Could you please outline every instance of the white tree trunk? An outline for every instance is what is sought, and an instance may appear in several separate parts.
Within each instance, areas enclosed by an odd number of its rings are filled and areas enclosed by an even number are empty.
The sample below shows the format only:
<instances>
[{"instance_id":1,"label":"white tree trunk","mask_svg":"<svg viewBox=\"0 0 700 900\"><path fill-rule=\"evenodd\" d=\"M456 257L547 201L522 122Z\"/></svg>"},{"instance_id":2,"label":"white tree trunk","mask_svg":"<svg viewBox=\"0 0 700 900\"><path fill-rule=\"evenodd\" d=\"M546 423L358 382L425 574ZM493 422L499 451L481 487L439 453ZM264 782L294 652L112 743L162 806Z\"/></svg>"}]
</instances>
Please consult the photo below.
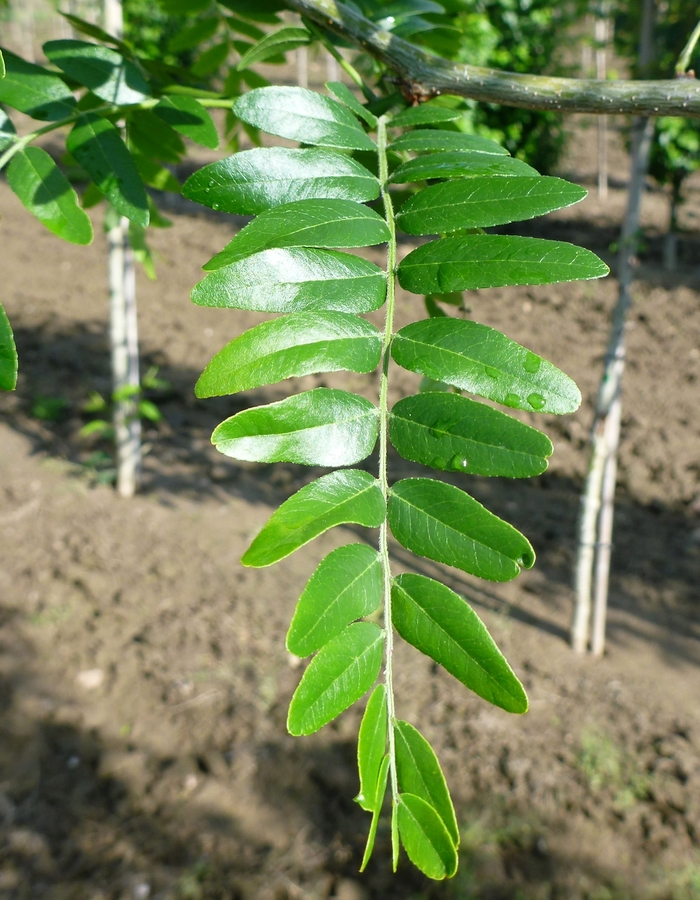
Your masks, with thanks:
<instances>
[{"instance_id":1,"label":"white tree trunk","mask_svg":"<svg viewBox=\"0 0 700 900\"><path fill-rule=\"evenodd\" d=\"M610 25L608 3L602 2L595 20L595 28L594 32L596 49L595 55L596 69L596 79L601 80L607 80L607 44L609 40ZM597 117L598 137L598 195L600 199L607 200L608 192L607 132L608 116L601 115Z\"/></svg>"},{"instance_id":2,"label":"white tree trunk","mask_svg":"<svg viewBox=\"0 0 700 900\"><path fill-rule=\"evenodd\" d=\"M308 51L306 46L301 46L296 50L297 72L297 82L299 87L308 88Z\"/></svg>"}]
</instances>

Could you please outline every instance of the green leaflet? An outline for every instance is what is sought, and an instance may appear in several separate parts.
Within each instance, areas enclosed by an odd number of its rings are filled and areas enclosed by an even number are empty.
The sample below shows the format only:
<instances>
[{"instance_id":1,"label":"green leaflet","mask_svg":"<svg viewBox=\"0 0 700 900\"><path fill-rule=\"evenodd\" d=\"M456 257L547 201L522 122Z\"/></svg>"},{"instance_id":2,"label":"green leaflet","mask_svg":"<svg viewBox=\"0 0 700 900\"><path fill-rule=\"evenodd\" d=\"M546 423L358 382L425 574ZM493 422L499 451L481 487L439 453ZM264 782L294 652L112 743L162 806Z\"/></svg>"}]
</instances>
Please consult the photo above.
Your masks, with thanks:
<instances>
[{"instance_id":1,"label":"green leaflet","mask_svg":"<svg viewBox=\"0 0 700 900\"><path fill-rule=\"evenodd\" d=\"M103 29L78 17L64 12L59 13L70 23L75 31L96 39L101 42L113 45L123 53L127 54L131 51L128 45L110 34Z\"/></svg>"},{"instance_id":2,"label":"green leaflet","mask_svg":"<svg viewBox=\"0 0 700 900\"><path fill-rule=\"evenodd\" d=\"M67 85L56 75L39 66L29 63L7 50L2 49L6 72L4 79L0 80L0 102L41 121L55 121L75 113L76 101Z\"/></svg>"},{"instance_id":3,"label":"green leaflet","mask_svg":"<svg viewBox=\"0 0 700 900\"><path fill-rule=\"evenodd\" d=\"M394 732L398 778L402 793L413 794L423 799L437 812L446 828L455 847L459 846L460 835L454 809L447 785L436 755L427 740L408 722L397 720L394 725Z\"/></svg>"},{"instance_id":4,"label":"green leaflet","mask_svg":"<svg viewBox=\"0 0 700 900\"><path fill-rule=\"evenodd\" d=\"M144 187L133 159L123 142L116 127L110 122L94 113L88 112L79 119L67 137L67 148L88 173L98 187L118 212L145 228L149 221L148 201Z\"/></svg>"},{"instance_id":5,"label":"green leaflet","mask_svg":"<svg viewBox=\"0 0 700 900\"><path fill-rule=\"evenodd\" d=\"M308 144L349 149L376 151L375 143L366 135L357 119L346 107L332 99L302 88L274 86L267 88L255 89L244 94L235 101L233 108L235 115L245 122L271 134Z\"/></svg>"},{"instance_id":6,"label":"green leaflet","mask_svg":"<svg viewBox=\"0 0 700 900\"><path fill-rule=\"evenodd\" d=\"M220 396L251 389L292 377L298 377L312 373L345 370L364 373L374 370L380 361L382 343L381 335L373 325L353 315L337 312L303 312L262 323L246 332L230 343L214 357L200 377L195 387L197 397Z\"/></svg>"},{"instance_id":7,"label":"green leaflet","mask_svg":"<svg viewBox=\"0 0 700 900\"><path fill-rule=\"evenodd\" d=\"M467 687L487 701L512 713L525 713L529 706L524 689L482 622L464 599L440 583L420 575L402 574L395 579L392 589L393 623L402 638L442 666Z\"/></svg>"},{"instance_id":8,"label":"green leaflet","mask_svg":"<svg viewBox=\"0 0 700 900\"><path fill-rule=\"evenodd\" d=\"M18 358L12 330L3 306L0 303L0 390L7 391L14 390L16 386L18 370Z\"/></svg>"},{"instance_id":9,"label":"green leaflet","mask_svg":"<svg viewBox=\"0 0 700 900\"><path fill-rule=\"evenodd\" d=\"M129 145L146 157L168 163L177 164L185 152L185 146L180 136L158 116L152 110L138 110L131 113L128 118L128 135Z\"/></svg>"},{"instance_id":10,"label":"green leaflet","mask_svg":"<svg viewBox=\"0 0 700 900\"><path fill-rule=\"evenodd\" d=\"M191 68L191 73L198 78L204 78L217 72L226 61L230 53L230 45L228 41L224 41L209 48L201 54L193 64Z\"/></svg>"},{"instance_id":11,"label":"green leaflet","mask_svg":"<svg viewBox=\"0 0 700 900\"><path fill-rule=\"evenodd\" d=\"M405 108L390 120L390 127L409 127L418 125L435 124L458 120L462 115L462 111L449 109L430 103L423 103L417 106Z\"/></svg>"},{"instance_id":12,"label":"green leaflet","mask_svg":"<svg viewBox=\"0 0 700 900\"><path fill-rule=\"evenodd\" d=\"M293 26L287 26L264 37L243 55L237 66L239 71L252 65L285 53L298 47L307 45L310 41L311 36L307 29Z\"/></svg>"},{"instance_id":13,"label":"green leaflet","mask_svg":"<svg viewBox=\"0 0 700 900\"><path fill-rule=\"evenodd\" d=\"M153 113L160 118L174 130L185 137L209 149L217 149L219 142L216 127L210 115L200 102L192 97L174 95L163 97L153 109Z\"/></svg>"},{"instance_id":14,"label":"green leaflet","mask_svg":"<svg viewBox=\"0 0 700 900\"><path fill-rule=\"evenodd\" d=\"M68 181L45 150L31 146L15 154L7 170L8 184L27 209L34 215L51 231L65 240L78 244L91 244L93 237L92 223L78 202L78 197Z\"/></svg>"},{"instance_id":15,"label":"green leaflet","mask_svg":"<svg viewBox=\"0 0 700 900\"><path fill-rule=\"evenodd\" d=\"M589 250L566 243L526 237L498 235L474 235L447 238L422 245L407 255L398 266L398 281L404 289L420 294L429 294L510 285L546 284L601 277L609 273L607 265Z\"/></svg>"},{"instance_id":16,"label":"green leaflet","mask_svg":"<svg viewBox=\"0 0 700 900\"><path fill-rule=\"evenodd\" d=\"M0 151L4 150L12 143L16 140L16 130L14 125L11 120L7 115L5 111L0 108Z\"/></svg>"},{"instance_id":17,"label":"green leaflet","mask_svg":"<svg viewBox=\"0 0 700 900\"><path fill-rule=\"evenodd\" d=\"M47 58L68 76L87 88L94 94L109 103L124 105L139 103L151 95L149 86L137 66L115 50L104 46L78 40L65 39L46 42L42 47Z\"/></svg>"},{"instance_id":18,"label":"green leaflet","mask_svg":"<svg viewBox=\"0 0 700 900\"><path fill-rule=\"evenodd\" d=\"M387 754L382 761L377 782L376 803L375 807L372 813L372 818L362 862L359 871L364 871L371 857L375 842L382 805L386 792L390 760L390 758Z\"/></svg>"},{"instance_id":19,"label":"green leaflet","mask_svg":"<svg viewBox=\"0 0 700 900\"><path fill-rule=\"evenodd\" d=\"M484 175L517 176L538 177L536 170L520 160L509 156L492 156L477 152L461 151L439 152L413 159L399 166L392 174L390 179L392 183L404 183L415 182L431 179L442 179L458 177L474 177Z\"/></svg>"},{"instance_id":20,"label":"green leaflet","mask_svg":"<svg viewBox=\"0 0 700 900\"><path fill-rule=\"evenodd\" d=\"M551 442L546 435L500 411L456 394L428 392L404 398L393 407L390 414L390 440L402 457L441 470L490 476L529 477L540 474L547 469L547 460L553 451Z\"/></svg>"},{"instance_id":21,"label":"green leaflet","mask_svg":"<svg viewBox=\"0 0 700 900\"><path fill-rule=\"evenodd\" d=\"M438 880L454 876L458 863L457 851L443 822L436 811L423 799L415 795L402 793L399 797L398 806L398 825L401 841L412 863L431 879Z\"/></svg>"},{"instance_id":22,"label":"green leaflet","mask_svg":"<svg viewBox=\"0 0 700 900\"><path fill-rule=\"evenodd\" d=\"M327 530L337 525L351 523L371 527L379 527L384 520L386 511L383 497L376 479L367 472L351 469L336 471L320 478L302 488L279 507L253 541L242 558L242 563L247 566L264 567L279 561Z\"/></svg>"},{"instance_id":23,"label":"green leaflet","mask_svg":"<svg viewBox=\"0 0 700 900\"><path fill-rule=\"evenodd\" d=\"M237 308L269 312L294 312L308 310L333 310L351 313L367 312L378 308L384 303L386 288L385 274L379 267L358 257L338 252L306 248L267 250L212 272L194 288L191 295L194 303L204 306Z\"/></svg>"},{"instance_id":24,"label":"green leaflet","mask_svg":"<svg viewBox=\"0 0 700 900\"><path fill-rule=\"evenodd\" d=\"M259 148L242 152L202 168L189 177L182 190L185 197L215 209L237 214L256 214L277 206L295 201L314 198L355 200L361 202L377 199L379 192L379 183L375 176L349 156L322 149Z\"/></svg>"},{"instance_id":25,"label":"green leaflet","mask_svg":"<svg viewBox=\"0 0 700 900\"><path fill-rule=\"evenodd\" d=\"M465 228L486 227L529 219L578 202L587 195L587 190L558 178L537 176L532 177L492 175L479 178L459 179L427 187L407 200L397 215L397 225L406 233L418 235L446 233Z\"/></svg>"},{"instance_id":26,"label":"green leaflet","mask_svg":"<svg viewBox=\"0 0 700 900\"><path fill-rule=\"evenodd\" d=\"M326 87L346 106L354 113L366 122L371 129L376 129L377 125L377 117L361 103L357 99L350 89L343 82L334 82L326 82Z\"/></svg>"},{"instance_id":27,"label":"green leaflet","mask_svg":"<svg viewBox=\"0 0 700 900\"><path fill-rule=\"evenodd\" d=\"M378 676L382 660L383 636L380 627L368 622L357 622L350 625L321 649L308 666L290 704L287 724L289 732L295 736L312 734L331 721L361 697L372 685Z\"/></svg>"},{"instance_id":28,"label":"green leaflet","mask_svg":"<svg viewBox=\"0 0 700 900\"><path fill-rule=\"evenodd\" d=\"M204 266L205 270L216 270L258 252L275 247L353 248L370 246L385 242L389 239L389 231L384 219L368 207L350 200L338 199L309 199L283 205L262 213L239 232L227 246Z\"/></svg>"},{"instance_id":29,"label":"green leaflet","mask_svg":"<svg viewBox=\"0 0 700 900\"><path fill-rule=\"evenodd\" d=\"M581 403L581 395L575 383L559 369L494 329L471 321L448 318L435 318L412 323L396 333L392 346L392 358L403 367L513 408L531 411L564 414L574 412Z\"/></svg>"},{"instance_id":30,"label":"green leaflet","mask_svg":"<svg viewBox=\"0 0 700 900\"><path fill-rule=\"evenodd\" d=\"M5 78L6 74L6 69L3 55L1 51L0 52L0 79Z\"/></svg>"},{"instance_id":31,"label":"green leaflet","mask_svg":"<svg viewBox=\"0 0 700 900\"><path fill-rule=\"evenodd\" d=\"M423 478L410 478L399 481L391 488L388 509L389 524L394 537L407 549L417 554L455 567L488 580L499 582L511 580L520 573L520 568L531 568L535 560L535 554L528 540L512 526L487 510L473 498L456 487L436 480Z\"/></svg>"},{"instance_id":32,"label":"green leaflet","mask_svg":"<svg viewBox=\"0 0 700 900\"><path fill-rule=\"evenodd\" d=\"M470 151L499 156L503 155L507 156L508 152L497 143L481 136L459 132L430 129L426 129L406 133L393 140L389 146L390 150L397 152L402 151L428 152L439 151Z\"/></svg>"},{"instance_id":33,"label":"green leaflet","mask_svg":"<svg viewBox=\"0 0 700 900\"><path fill-rule=\"evenodd\" d=\"M204 42L212 38L217 31L219 26L219 18L216 16L210 16L198 20L191 26L180 30L168 41L168 51L171 53L179 53L186 50L194 49Z\"/></svg>"},{"instance_id":34,"label":"green leaflet","mask_svg":"<svg viewBox=\"0 0 700 900\"><path fill-rule=\"evenodd\" d=\"M212 442L222 454L238 459L268 463L285 462L309 465L332 466L352 465L366 458L372 452L378 436L378 410L371 402L357 395L340 390L316 388L270 404L242 411L220 424L212 434Z\"/></svg>"},{"instance_id":35,"label":"green leaflet","mask_svg":"<svg viewBox=\"0 0 700 900\"><path fill-rule=\"evenodd\" d=\"M371 613L378 608L382 600L382 579L381 564L378 552L366 544L350 544L332 551L319 565L307 584L298 602L287 636L286 647L292 653L303 658L318 650L343 630L348 624Z\"/></svg>"},{"instance_id":36,"label":"green leaflet","mask_svg":"<svg viewBox=\"0 0 700 900\"><path fill-rule=\"evenodd\" d=\"M156 161L145 156L132 147L131 155L140 177L144 184L157 190L180 193L180 184L170 170L161 165ZM150 220L148 224L155 225L155 219L153 211L149 203Z\"/></svg>"},{"instance_id":37,"label":"green leaflet","mask_svg":"<svg viewBox=\"0 0 700 900\"><path fill-rule=\"evenodd\" d=\"M388 728L388 720L385 685L379 684L374 690L368 701L359 730L358 741L358 768L360 779L360 793L355 799L364 810L372 812L381 808L384 795L380 777L380 772L386 752Z\"/></svg>"}]
</instances>

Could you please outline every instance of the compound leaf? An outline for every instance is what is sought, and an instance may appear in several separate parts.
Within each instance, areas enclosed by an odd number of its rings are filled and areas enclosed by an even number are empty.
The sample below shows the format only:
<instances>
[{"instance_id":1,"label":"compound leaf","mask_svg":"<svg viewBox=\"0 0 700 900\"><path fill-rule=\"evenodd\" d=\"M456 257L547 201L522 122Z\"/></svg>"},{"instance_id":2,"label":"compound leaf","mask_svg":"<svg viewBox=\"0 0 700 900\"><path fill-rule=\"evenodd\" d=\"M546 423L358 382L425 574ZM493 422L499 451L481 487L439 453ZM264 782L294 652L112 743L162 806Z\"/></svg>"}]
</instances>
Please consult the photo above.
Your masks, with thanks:
<instances>
[{"instance_id":1,"label":"compound leaf","mask_svg":"<svg viewBox=\"0 0 700 900\"><path fill-rule=\"evenodd\" d=\"M120 105L137 104L151 95L150 88L137 66L114 49L100 45L73 39L64 39L46 42L43 46L44 52L49 60L71 78L87 88L94 94L109 103Z\"/></svg>"},{"instance_id":2,"label":"compound leaf","mask_svg":"<svg viewBox=\"0 0 700 900\"><path fill-rule=\"evenodd\" d=\"M413 159L399 166L392 174L390 180L394 183L405 183L421 181L429 179L443 179L459 177L473 177L485 175L516 176L524 176L537 177L539 173L521 160L508 156L497 157L475 152L461 151L439 152Z\"/></svg>"},{"instance_id":3,"label":"compound leaf","mask_svg":"<svg viewBox=\"0 0 700 900\"><path fill-rule=\"evenodd\" d=\"M195 387L197 397L220 396L251 389L292 377L298 377L312 373L346 370L362 373L372 372L379 363L382 343L381 335L373 325L353 315L336 312L304 312L261 323L234 340L215 356L200 377Z\"/></svg>"},{"instance_id":4,"label":"compound leaf","mask_svg":"<svg viewBox=\"0 0 700 900\"><path fill-rule=\"evenodd\" d=\"M402 638L443 667L468 688L487 701L511 713L527 712L528 702L524 689L482 622L464 599L444 585L427 577L413 574L402 574L395 579L392 589L392 608L394 625Z\"/></svg>"},{"instance_id":5,"label":"compound leaf","mask_svg":"<svg viewBox=\"0 0 700 900\"><path fill-rule=\"evenodd\" d=\"M287 636L287 650L302 658L318 650L339 633L350 623L371 613L378 608L382 600L383 583L380 557L377 551L365 544L351 544L336 549L323 559L307 584L298 602Z\"/></svg>"},{"instance_id":6,"label":"compound leaf","mask_svg":"<svg viewBox=\"0 0 700 900\"><path fill-rule=\"evenodd\" d=\"M282 559L334 526L351 523L369 527L379 527L385 519L386 508L383 496L377 480L364 470L347 469L330 473L305 486L281 505L273 514L247 550L242 559L244 565L254 567L268 566Z\"/></svg>"},{"instance_id":7,"label":"compound leaf","mask_svg":"<svg viewBox=\"0 0 700 900\"><path fill-rule=\"evenodd\" d=\"M381 807L384 795L381 784L380 773L386 751L388 727L388 720L385 685L381 684L375 688L368 701L359 730L358 741L358 767L360 779L360 793L355 799L363 809L372 813ZM381 581L380 583L380 600L381 598Z\"/></svg>"},{"instance_id":8,"label":"compound leaf","mask_svg":"<svg viewBox=\"0 0 700 900\"><path fill-rule=\"evenodd\" d=\"M129 144L134 146L145 157L173 164L177 164L185 152L185 146L180 136L160 117L154 114L153 110L137 110L129 114L128 121L128 132Z\"/></svg>"},{"instance_id":9,"label":"compound leaf","mask_svg":"<svg viewBox=\"0 0 700 900\"><path fill-rule=\"evenodd\" d=\"M290 704L287 724L289 732L295 736L312 734L331 721L361 697L377 679L381 665L383 646L383 635L379 626L366 622L357 622L350 625L321 649L308 666Z\"/></svg>"},{"instance_id":10,"label":"compound leaf","mask_svg":"<svg viewBox=\"0 0 700 900\"><path fill-rule=\"evenodd\" d=\"M392 127L410 127L418 125L435 124L457 120L463 115L461 110L447 108L428 103L424 103L417 106L406 108L393 117L389 124Z\"/></svg>"},{"instance_id":11,"label":"compound leaf","mask_svg":"<svg viewBox=\"0 0 700 900\"><path fill-rule=\"evenodd\" d=\"M330 150L318 149L292 149L275 147L248 150L201 168L187 179L182 193L190 199L215 209L238 214L257 214L271 208L294 201L314 198L351 200L362 202L376 199L380 193L378 179L352 158Z\"/></svg>"},{"instance_id":12,"label":"compound leaf","mask_svg":"<svg viewBox=\"0 0 700 900\"><path fill-rule=\"evenodd\" d=\"M255 89L244 94L235 101L233 108L234 114L245 122L271 134L309 144L348 149L376 151L375 143L366 135L357 119L345 106L333 99L299 87L274 86L266 88Z\"/></svg>"},{"instance_id":13,"label":"compound leaf","mask_svg":"<svg viewBox=\"0 0 700 900\"><path fill-rule=\"evenodd\" d=\"M392 342L392 358L403 367L513 408L530 411L564 414L575 411L582 400L576 383L555 366L490 327L472 321L449 318L433 318L412 323L399 331Z\"/></svg>"},{"instance_id":14,"label":"compound leaf","mask_svg":"<svg viewBox=\"0 0 700 900\"><path fill-rule=\"evenodd\" d=\"M362 258L338 252L308 248L291 248L266 250L211 273L192 290L193 303L204 306L237 308L269 312L292 312L308 310L332 310L351 313L367 312L379 308L384 302L386 290L386 275L380 268Z\"/></svg>"},{"instance_id":15,"label":"compound leaf","mask_svg":"<svg viewBox=\"0 0 700 900\"><path fill-rule=\"evenodd\" d=\"M489 511L469 495L452 485L426 478L409 478L397 482L390 490L388 516L391 531L399 542L411 552L455 567L488 580L499 582L511 580L519 574L521 567L531 568L535 560L535 554L528 540L512 526Z\"/></svg>"},{"instance_id":16,"label":"compound leaf","mask_svg":"<svg viewBox=\"0 0 700 900\"><path fill-rule=\"evenodd\" d=\"M591 251L567 243L527 237L499 235L475 235L447 238L421 245L406 256L399 265L398 276L401 287L418 294L429 294L510 285L547 284L602 277L610 272L608 266Z\"/></svg>"},{"instance_id":17,"label":"compound leaf","mask_svg":"<svg viewBox=\"0 0 700 900\"><path fill-rule=\"evenodd\" d=\"M223 422L213 431L212 442L222 454L238 459L268 463L285 462L309 465L332 466L352 465L364 459L373 451L378 435L378 410L370 401L358 395L335 389L316 388L267 405L244 410Z\"/></svg>"},{"instance_id":18,"label":"compound leaf","mask_svg":"<svg viewBox=\"0 0 700 900\"><path fill-rule=\"evenodd\" d=\"M361 103L358 100L349 88L341 82L329 81L325 85L337 98L353 112L362 119L373 129L377 127L378 121L375 115Z\"/></svg>"},{"instance_id":19,"label":"compound leaf","mask_svg":"<svg viewBox=\"0 0 700 900\"><path fill-rule=\"evenodd\" d=\"M15 154L7 170L8 184L27 209L34 215L51 231L63 239L78 244L86 245L92 243L93 235L91 220L79 204L77 195L73 188L47 152L37 147L28 147Z\"/></svg>"},{"instance_id":20,"label":"compound leaf","mask_svg":"<svg viewBox=\"0 0 700 900\"><path fill-rule=\"evenodd\" d=\"M210 115L201 103L194 98L183 95L171 95L162 98L153 109L153 113L160 118L174 130L185 137L209 149L217 149L219 142L216 127Z\"/></svg>"},{"instance_id":21,"label":"compound leaf","mask_svg":"<svg viewBox=\"0 0 700 900\"><path fill-rule=\"evenodd\" d=\"M390 440L403 458L442 470L490 476L529 477L540 474L547 469L547 460L553 451L552 443L546 435L500 411L465 397L452 393L427 392L401 399L392 409L390 415Z\"/></svg>"},{"instance_id":22,"label":"compound leaf","mask_svg":"<svg viewBox=\"0 0 700 900\"><path fill-rule=\"evenodd\" d=\"M387 754L382 761L377 781L376 798L376 803L372 813L372 818L362 862L359 871L364 871L371 857L375 842L381 810L387 786L390 759Z\"/></svg>"},{"instance_id":23,"label":"compound leaf","mask_svg":"<svg viewBox=\"0 0 700 900\"><path fill-rule=\"evenodd\" d=\"M420 797L407 793L401 793L398 802L398 825L401 841L411 862L429 878L440 880L455 875L458 863L457 850L442 820L433 807Z\"/></svg>"},{"instance_id":24,"label":"compound leaf","mask_svg":"<svg viewBox=\"0 0 700 900\"><path fill-rule=\"evenodd\" d=\"M14 390L16 386L18 370L18 360L16 347L11 326L2 304L0 304L0 390L7 391Z\"/></svg>"},{"instance_id":25,"label":"compound leaf","mask_svg":"<svg viewBox=\"0 0 700 900\"><path fill-rule=\"evenodd\" d=\"M40 66L27 62L6 49L2 49L6 72L4 79L0 79L0 102L41 121L55 121L74 114L76 107L76 101L71 91L61 78Z\"/></svg>"},{"instance_id":26,"label":"compound leaf","mask_svg":"<svg viewBox=\"0 0 700 900\"><path fill-rule=\"evenodd\" d=\"M396 152L403 151L427 152L440 151L471 151L493 155L508 155L508 151L495 142L481 136L459 132L431 129L409 131L390 142L389 149Z\"/></svg>"},{"instance_id":27,"label":"compound leaf","mask_svg":"<svg viewBox=\"0 0 700 900\"><path fill-rule=\"evenodd\" d=\"M246 69L251 65L262 62L272 57L285 53L298 47L307 45L310 41L311 36L307 29L293 26L287 26L262 38L243 55L237 66L238 70Z\"/></svg>"}]
</instances>

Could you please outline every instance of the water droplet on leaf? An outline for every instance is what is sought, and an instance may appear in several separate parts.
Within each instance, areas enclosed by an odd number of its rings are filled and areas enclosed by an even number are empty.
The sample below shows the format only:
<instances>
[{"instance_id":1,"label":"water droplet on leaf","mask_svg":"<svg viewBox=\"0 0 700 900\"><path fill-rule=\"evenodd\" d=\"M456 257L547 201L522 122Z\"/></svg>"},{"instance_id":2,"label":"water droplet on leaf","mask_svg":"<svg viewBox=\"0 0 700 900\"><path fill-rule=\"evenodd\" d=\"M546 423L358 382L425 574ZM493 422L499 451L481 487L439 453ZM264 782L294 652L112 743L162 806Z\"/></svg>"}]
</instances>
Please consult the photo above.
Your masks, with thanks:
<instances>
[{"instance_id":1,"label":"water droplet on leaf","mask_svg":"<svg viewBox=\"0 0 700 900\"><path fill-rule=\"evenodd\" d=\"M535 374L539 370L542 360L542 358L528 350L523 365L525 371L531 374Z\"/></svg>"},{"instance_id":2,"label":"water droplet on leaf","mask_svg":"<svg viewBox=\"0 0 700 900\"><path fill-rule=\"evenodd\" d=\"M520 405L520 399L517 394L512 393L508 393L503 401L504 405L513 408L518 408Z\"/></svg>"},{"instance_id":3,"label":"water droplet on leaf","mask_svg":"<svg viewBox=\"0 0 700 900\"><path fill-rule=\"evenodd\" d=\"M545 398L541 395L537 393L533 393L527 396L527 402L536 410L541 410L545 406L546 402Z\"/></svg>"},{"instance_id":4,"label":"water droplet on leaf","mask_svg":"<svg viewBox=\"0 0 700 900\"><path fill-rule=\"evenodd\" d=\"M460 471L466 469L468 466L468 460L460 455L455 455L451 461L451 465L452 469Z\"/></svg>"},{"instance_id":5,"label":"water droplet on leaf","mask_svg":"<svg viewBox=\"0 0 700 900\"><path fill-rule=\"evenodd\" d=\"M493 367L489 366L485 366L486 375L494 379L498 378L500 374L499 370Z\"/></svg>"}]
</instances>

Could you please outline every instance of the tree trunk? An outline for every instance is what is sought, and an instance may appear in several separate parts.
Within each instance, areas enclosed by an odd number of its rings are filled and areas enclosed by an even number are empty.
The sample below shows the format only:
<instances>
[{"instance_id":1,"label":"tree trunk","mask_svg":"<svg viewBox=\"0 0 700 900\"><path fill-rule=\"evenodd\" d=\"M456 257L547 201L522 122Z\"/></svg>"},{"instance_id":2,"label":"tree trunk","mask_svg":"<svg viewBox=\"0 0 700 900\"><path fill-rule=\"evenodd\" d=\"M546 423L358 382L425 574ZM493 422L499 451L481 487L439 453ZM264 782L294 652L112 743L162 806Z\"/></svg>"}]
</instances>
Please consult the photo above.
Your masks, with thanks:
<instances>
[{"instance_id":1,"label":"tree trunk","mask_svg":"<svg viewBox=\"0 0 700 900\"><path fill-rule=\"evenodd\" d=\"M308 88L308 50L306 46L301 46L296 51L297 73L297 82L299 87Z\"/></svg>"},{"instance_id":2,"label":"tree trunk","mask_svg":"<svg viewBox=\"0 0 700 900\"><path fill-rule=\"evenodd\" d=\"M608 2L602 2L596 13L594 36L596 49L595 55L596 67L596 79L601 80L607 80L607 45L609 38L610 24ZM602 115L597 118L598 136L598 195L600 199L606 200L608 195L608 172L607 149L608 137L607 133L608 117Z\"/></svg>"}]
</instances>

